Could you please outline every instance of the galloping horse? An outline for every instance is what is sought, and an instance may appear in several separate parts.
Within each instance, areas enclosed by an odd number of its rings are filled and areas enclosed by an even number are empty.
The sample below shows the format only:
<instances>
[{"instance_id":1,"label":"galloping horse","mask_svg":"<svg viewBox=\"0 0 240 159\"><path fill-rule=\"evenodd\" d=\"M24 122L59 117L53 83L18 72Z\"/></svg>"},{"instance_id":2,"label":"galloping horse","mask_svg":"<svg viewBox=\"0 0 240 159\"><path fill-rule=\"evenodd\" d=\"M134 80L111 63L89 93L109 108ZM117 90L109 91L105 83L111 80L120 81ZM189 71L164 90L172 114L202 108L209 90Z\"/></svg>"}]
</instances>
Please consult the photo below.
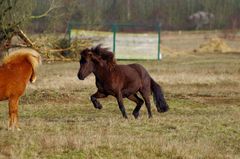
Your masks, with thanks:
<instances>
[{"instance_id":1,"label":"galloping horse","mask_svg":"<svg viewBox=\"0 0 240 159\"><path fill-rule=\"evenodd\" d=\"M148 113L148 117L151 118L152 114L150 106L150 101L149 97L153 91L154 99L158 112L165 112L168 110L168 106L164 98L164 96L160 86L151 78L149 74L144 67L138 64L120 65L116 64L116 61L114 57L114 54L105 48L102 48L100 44L94 48L84 50L80 53L81 57L80 62L80 68L78 73L78 77L81 81L90 74L93 73L96 78L96 85L98 89L96 93L91 96L91 100L95 108L100 109L103 107L97 100L97 98L103 98L109 95L115 96L117 100L120 110L124 118L128 118L123 103L123 98L127 98L137 104L132 114L133 114L135 118L138 118L140 109L144 102L139 96L138 98L137 92L141 92L140 93L144 100L147 108Z\"/></svg>"},{"instance_id":2,"label":"galloping horse","mask_svg":"<svg viewBox=\"0 0 240 159\"><path fill-rule=\"evenodd\" d=\"M32 83L34 83L36 79L36 69L39 64L41 64L41 58L38 52L32 49L26 48L23 48L16 50L9 53L9 55L5 56L3 60L3 64L0 67L0 101L4 100L8 100L9 102L9 117L8 130L13 129L13 131L15 127L19 130L20 130L18 124L18 106L19 98L22 96L29 81Z\"/></svg>"}]
</instances>

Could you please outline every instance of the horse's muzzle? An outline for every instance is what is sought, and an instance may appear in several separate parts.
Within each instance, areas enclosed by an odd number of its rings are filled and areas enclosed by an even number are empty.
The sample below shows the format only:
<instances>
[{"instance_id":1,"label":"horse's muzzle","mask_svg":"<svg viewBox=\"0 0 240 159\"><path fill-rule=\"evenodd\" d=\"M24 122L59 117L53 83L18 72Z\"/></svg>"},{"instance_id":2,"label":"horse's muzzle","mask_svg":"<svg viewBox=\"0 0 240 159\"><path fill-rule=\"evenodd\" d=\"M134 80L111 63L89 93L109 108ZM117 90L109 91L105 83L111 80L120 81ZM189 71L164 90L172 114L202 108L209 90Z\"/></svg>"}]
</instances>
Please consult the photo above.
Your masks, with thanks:
<instances>
[{"instance_id":1,"label":"horse's muzzle","mask_svg":"<svg viewBox=\"0 0 240 159\"><path fill-rule=\"evenodd\" d=\"M84 80L84 77L80 74L78 74L79 81L80 80Z\"/></svg>"}]
</instances>

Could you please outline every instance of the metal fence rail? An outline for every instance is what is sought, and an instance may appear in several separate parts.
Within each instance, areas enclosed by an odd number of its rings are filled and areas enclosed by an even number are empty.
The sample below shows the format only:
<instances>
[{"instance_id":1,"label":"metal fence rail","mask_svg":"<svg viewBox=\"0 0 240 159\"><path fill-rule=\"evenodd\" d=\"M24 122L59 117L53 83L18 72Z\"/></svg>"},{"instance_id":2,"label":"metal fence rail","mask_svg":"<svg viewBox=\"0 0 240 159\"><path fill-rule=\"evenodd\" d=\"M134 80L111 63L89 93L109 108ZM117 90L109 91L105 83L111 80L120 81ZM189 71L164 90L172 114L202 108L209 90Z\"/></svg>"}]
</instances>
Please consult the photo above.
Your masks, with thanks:
<instances>
[{"instance_id":1,"label":"metal fence rail","mask_svg":"<svg viewBox=\"0 0 240 159\"><path fill-rule=\"evenodd\" d=\"M69 22L67 32L70 42L74 38L81 38L86 37L95 36L95 39L106 39L104 40L95 40L97 44L98 42L103 43L107 43L106 45L111 48L114 53L117 54L117 59L155 59L160 60L162 57L160 47L161 29L160 24L153 25L135 24L87 24L74 22ZM132 50L134 53L130 54L134 57L126 56L120 56L120 51L126 49L124 50L128 51ZM140 53L144 48L148 49L150 53L146 52L147 55ZM111 34L109 34L101 33L93 35L95 31L107 32ZM73 35L78 33L81 31L82 35L78 37L78 35ZM136 47L139 47L139 54L134 52L138 51ZM133 46L123 47L132 44L131 43L138 46L131 45ZM111 41L111 47L109 42ZM123 46L120 46L121 42Z\"/></svg>"}]
</instances>

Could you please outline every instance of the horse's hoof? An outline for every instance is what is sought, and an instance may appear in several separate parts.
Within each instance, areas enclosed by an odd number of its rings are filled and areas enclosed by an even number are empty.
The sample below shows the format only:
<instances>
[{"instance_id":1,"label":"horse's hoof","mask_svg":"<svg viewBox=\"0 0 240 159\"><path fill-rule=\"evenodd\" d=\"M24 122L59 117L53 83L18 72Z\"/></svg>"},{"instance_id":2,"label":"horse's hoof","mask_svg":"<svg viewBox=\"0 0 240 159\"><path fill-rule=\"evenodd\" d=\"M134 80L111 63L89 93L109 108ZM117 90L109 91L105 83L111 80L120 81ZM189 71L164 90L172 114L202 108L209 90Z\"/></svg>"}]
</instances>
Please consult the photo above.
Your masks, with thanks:
<instances>
[{"instance_id":1,"label":"horse's hoof","mask_svg":"<svg viewBox=\"0 0 240 159\"><path fill-rule=\"evenodd\" d=\"M100 106L95 106L96 109L102 109L102 107Z\"/></svg>"},{"instance_id":2,"label":"horse's hoof","mask_svg":"<svg viewBox=\"0 0 240 159\"><path fill-rule=\"evenodd\" d=\"M136 120L139 116L139 113L138 112L134 112L132 113Z\"/></svg>"},{"instance_id":3,"label":"horse's hoof","mask_svg":"<svg viewBox=\"0 0 240 159\"><path fill-rule=\"evenodd\" d=\"M99 103L98 104L94 104L94 107L97 109L102 109L102 105Z\"/></svg>"},{"instance_id":4,"label":"horse's hoof","mask_svg":"<svg viewBox=\"0 0 240 159\"><path fill-rule=\"evenodd\" d=\"M101 109L102 109L102 105L100 105L96 108Z\"/></svg>"},{"instance_id":5,"label":"horse's hoof","mask_svg":"<svg viewBox=\"0 0 240 159\"><path fill-rule=\"evenodd\" d=\"M8 127L8 131L10 131L14 132L15 130L15 128L13 127Z\"/></svg>"},{"instance_id":6,"label":"horse's hoof","mask_svg":"<svg viewBox=\"0 0 240 159\"><path fill-rule=\"evenodd\" d=\"M127 119L128 119L128 116L127 115L123 115L124 118Z\"/></svg>"},{"instance_id":7,"label":"horse's hoof","mask_svg":"<svg viewBox=\"0 0 240 159\"><path fill-rule=\"evenodd\" d=\"M16 130L15 127L8 127L8 131L16 131L14 130L19 131L21 131L21 129L17 127L16 126Z\"/></svg>"}]
</instances>

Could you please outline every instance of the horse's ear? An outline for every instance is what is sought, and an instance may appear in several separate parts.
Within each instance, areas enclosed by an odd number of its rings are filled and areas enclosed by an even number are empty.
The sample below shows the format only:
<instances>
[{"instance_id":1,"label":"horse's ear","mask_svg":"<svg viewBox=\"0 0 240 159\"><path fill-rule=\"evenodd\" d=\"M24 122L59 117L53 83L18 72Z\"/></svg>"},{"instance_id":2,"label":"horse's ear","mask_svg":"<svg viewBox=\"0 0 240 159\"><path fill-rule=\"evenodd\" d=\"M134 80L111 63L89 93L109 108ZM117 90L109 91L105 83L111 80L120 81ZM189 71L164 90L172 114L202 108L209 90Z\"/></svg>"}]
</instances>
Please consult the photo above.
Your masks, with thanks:
<instances>
[{"instance_id":1,"label":"horse's ear","mask_svg":"<svg viewBox=\"0 0 240 159\"><path fill-rule=\"evenodd\" d=\"M87 56L85 55L89 54L90 51L92 51L88 48L85 49L80 52L80 56Z\"/></svg>"}]
</instances>

